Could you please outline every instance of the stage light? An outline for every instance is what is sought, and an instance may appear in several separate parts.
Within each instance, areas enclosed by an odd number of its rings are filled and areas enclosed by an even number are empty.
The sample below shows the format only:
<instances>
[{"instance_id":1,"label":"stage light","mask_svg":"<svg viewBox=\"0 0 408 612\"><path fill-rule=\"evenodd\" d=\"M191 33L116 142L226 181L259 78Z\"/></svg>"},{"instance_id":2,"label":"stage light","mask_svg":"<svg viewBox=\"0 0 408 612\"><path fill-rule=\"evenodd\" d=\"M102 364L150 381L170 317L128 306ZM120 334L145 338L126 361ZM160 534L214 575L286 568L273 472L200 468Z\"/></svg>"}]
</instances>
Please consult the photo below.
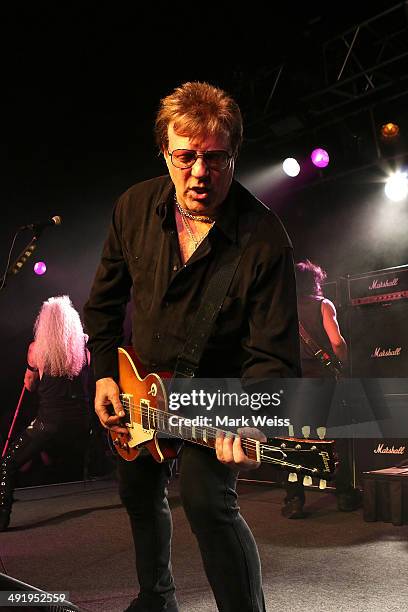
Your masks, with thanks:
<instances>
[{"instance_id":1,"label":"stage light","mask_svg":"<svg viewBox=\"0 0 408 612\"><path fill-rule=\"evenodd\" d=\"M45 273L47 269L45 262L39 261L40 262L36 262L34 266L34 270L35 274L40 275L46 274Z\"/></svg>"},{"instance_id":2,"label":"stage light","mask_svg":"<svg viewBox=\"0 0 408 612\"><path fill-rule=\"evenodd\" d=\"M381 131L381 135L382 135L384 139L390 140L398 136L400 130L398 125L394 123L390 122L383 125L382 124Z\"/></svg>"},{"instance_id":3,"label":"stage light","mask_svg":"<svg viewBox=\"0 0 408 612\"><path fill-rule=\"evenodd\" d=\"M322 168L326 167L329 163L329 156L326 150L325 150L321 148L317 148L312 151L311 156L312 163L316 166L320 168Z\"/></svg>"},{"instance_id":4,"label":"stage light","mask_svg":"<svg viewBox=\"0 0 408 612\"><path fill-rule=\"evenodd\" d=\"M401 201L407 196L408 192L408 184L407 173L398 171L389 177L386 182L384 190L387 197L389 199L396 202Z\"/></svg>"},{"instance_id":5,"label":"stage light","mask_svg":"<svg viewBox=\"0 0 408 612\"><path fill-rule=\"evenodd\" d=\"M300 166L296 159L292 158L286 158L283 162L282 167L284 171L288 176L292 177L296 177L300 172Z\"/></svg>"}]
</instances>

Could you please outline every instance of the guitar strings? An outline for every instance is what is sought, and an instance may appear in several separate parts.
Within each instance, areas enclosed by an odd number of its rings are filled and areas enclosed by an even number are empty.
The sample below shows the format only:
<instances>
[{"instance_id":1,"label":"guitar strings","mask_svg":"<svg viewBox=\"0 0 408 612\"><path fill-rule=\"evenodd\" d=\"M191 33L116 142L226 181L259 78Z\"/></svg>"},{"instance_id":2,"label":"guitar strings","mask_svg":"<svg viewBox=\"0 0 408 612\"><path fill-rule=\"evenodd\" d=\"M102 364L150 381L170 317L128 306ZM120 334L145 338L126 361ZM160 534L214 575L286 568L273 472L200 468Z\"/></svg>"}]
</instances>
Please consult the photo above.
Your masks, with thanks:
<instances>
[{"instance_id":1,"label":"guitar strings","mask_svg":"<svg viewBox=\"0 0 408 612\"><path fill-rule=\"evenodd\" d=\"M141 416L145 416L149 419L155 420L155 413L164 420L168 420L170 416L175 416L152 406L137 406L128 398L124 397L122 403L126 406L127 403L130 409L133 408L140 409ZM212 439L216 438L219 432L226 434L229 434L229 432L211 427L204 428L200 426L193 426L194 430L203 433L212 435ZM189 430L189 426L181 424L177 425L167 425L173 435L177 436L176 431L180 432L180 427ZM284 450L264 443L260 443L265 450L278 452L285 454ZM250 438L243 438L242 443L256 446L258 441ZM309 448L305 449L296 449L298 451L305 453L314 453L316 449ZM291 451L295 449L286 448L285 450ZM189 436L189 438L194 439L194 436ZM172 427L175 431L171 431ZM304 442L301 439L300 442Z\"/></svg>"},{"instance_id":2,"label":"guitar strings","mask_svg":"<svg viewBox=\"0 0 408 612\"><path fill-rule=\"evenodd\" d=\"M151 406L136 406L127 396L120 399L125 407L127 403L130 409L139 409L142 417L145 415L150 422L152 412L153 419L154 421L155 415L161 416L163 420L168 420L170 416L176 416ZM203 435L199 436L203 439L202 444L205 445L205 438L215 441L218 433L228 434L228 432L211 427L203 428L200 426L194 426L194 430ZM251 451L255 451L257 447L257 441L249 438L244 438L241 443L245 449ZM170 429L169 433L172 433L174 436L181 435L180 428L188 431L189 427L181 423L177 425L166 425ZM271 450L285 454L281 449L271 447ZM198 441L192 436L184 436L188 439Z\"/></svg>"},{"instance_id":3,"label":"guitar strings","mask_svg":"<svg viewBox=\"0 0 408 612\"><path fill-rule=\"evenodd\" d=\"M171 416L178 416L176 415L172 415L167 412L152 406L137 406L127 397L123 397L121 400L123 406L132 409L139 409L142 416L146 416L150 420L150 413L153 413L153 419L155 413L163 418L168 420ZM215 432L215 438L219 432L229 435L230 432L209 426L204 428L201 426L192 426L196 430L210 432ZM315 440L305 440L293 438L293 441L297 441L300 443L317 444L323 448L327 447L327 441ZM284 450L273 446L261 443L265 449L284 453ZM187 429L191 426L181 424L177 425L169 425L167 427L179 429L181 427ZM256 445L258 441L250 438L243 438L242 443L247 442ZM295 449L301 452L314 452L318 449L308 448L304 448L300 449ZM285 450L294 450L290 448L286 448Z\"/></svg>"},{"instance_id":4,"label":"guitar strings","mask_svg":"<svg viewBox=\"0 0 408 612\"><path fill-rule=\"evenodd\" d=\"M169 419L170 416L176 416L152 406L136 406L130 398L121 395L121 402L124 407L128 407L129 411L133 409L139 409L141 417L145 416L149 420L155 421L155 416L162 417L164 428L164 421ZM286 466L306 470L316 474L316 468L311 468L297 464L292 463L284 459L272 458L264 454L264 451L278 452L288 457L282 449L259 442L260 457L262 461ZM184 436L188 439L202 445L208 445L208 437L211 441L215 441L218 433L230 434L229 432L218 429L212 427L204 428L200 426L194 426L194 431L198 430L198 434L202 434L199 440L193 436ZM242 438L242 445L245 450L256 452L258 441L248 438ZM175 436L183 436L179 428L189 430L189 426L184 425L181 423L177 425L166 424L170 429L169 433ZM303 453L316 453L311 449L296 449ZM171 430L171 428L177 429L177 433ZM294 449L284 449L289 451Z\"/></svg>"},{"instance_id":5,"label":"guitar strings","mask_svg":"<svg viewBox=\"0 0 408 612\"><path fill-rule=\"evenodd\" d=\"M141 411L154 412L159 414L166 418L173 416L177 418L183 418L171 414L165 410L152 406L137 405L128 397L124 394L120 394L121 400L122 405L126 408L133 409L138 409ZM305 439L293 437L285 437L281 440L295 442L306 444L311 444L320 446L324 448L330 445L332 443L327 440L309 439L305 438ZM209 427L205 429L211 429L215 431L222 431L227 434L230 432L209 426ZM202 426L193 426L196 428L200 428ZM303 450L313 450L311 449L300 449Z\"/></svg>"},{"instance_id":6,"label":"guitar strings","mask_svg":"<svg viewBox=\"0 0 408 612\"><path fill-rule=\"evenodd\" d=\"M154 418L154 413L155 413L164 420L168 420L172 416L176 416L176 418L181 418L176 415L172 415L166 412L154 407L150 406L137 406L127 398L123 398L124 402L129 402L129 409L140 409L141 416L145 416L150 417L150 413L153 413L153 420ZM220 429L212 427L192 426L195 430L201 431L205 431L210 433L215 432L214 439L217 437L217 433L221 432L222 433L227 434L231 433ZM173 428L180 429L180 427L184 428L188 430L189 426L181 424L175 425L168 424L168 427ZM257 441L250 438L244 438L242 442L248 441L248 443L254 444L256 447ZM276 448L276 451L285 452L280 449ZM269 448L273 451L273 446Z\"/></svg>"}]
</instances>

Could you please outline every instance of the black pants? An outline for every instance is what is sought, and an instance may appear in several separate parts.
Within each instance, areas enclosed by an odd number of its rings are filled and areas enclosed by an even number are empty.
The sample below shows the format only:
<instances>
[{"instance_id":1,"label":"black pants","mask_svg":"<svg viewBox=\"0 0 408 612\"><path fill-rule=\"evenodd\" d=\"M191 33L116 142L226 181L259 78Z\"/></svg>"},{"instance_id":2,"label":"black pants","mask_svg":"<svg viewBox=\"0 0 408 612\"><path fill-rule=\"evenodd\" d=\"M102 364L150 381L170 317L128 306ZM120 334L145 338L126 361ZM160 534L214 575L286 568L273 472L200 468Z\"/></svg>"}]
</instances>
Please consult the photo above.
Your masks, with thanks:
<instances>
[{"instance_id":1,"label":"black pants","mask_svg":"<svg viewBox=\"0 0 408 612\"><path fill-rule=\"evenodd\" d=\"M8 499L16 484L17 474L19 468L30 460L39 455L41 451L51 452L56 460L54 473L65 474L68 479L81 479L83 475L83 467L85 451L89 437L89 427L86 420L75 423L46 423L37 418L13 442L8 449L2 463L2 477L7 483Z\"/></svg>"},{"instance_id":2,"label":"black pants","mask_svg":"<svg viewBox=\"0 0 408 612\"><path fill-rule=\"evenodd\" d=\"M214 452L205 448L186 444L183 450L180 477L180 490L182 503L192 530L198 541L206 574L214 594L220 612L261 612L265 610L262 588L260 562L257 547L250 529L240 514L237 502L236 485L237 473L217 460ZM140 597L146 601L146 611L160 611L168 602L170 610L178 610L174 594L175 589L171 568L170 556L172 524L166 489L172 470L172 463L157 464L149 455L130 463L118 458L118 468L121 498L129 514L136 553L136 565L140 588Z\"/></svg>"}]
</instances>

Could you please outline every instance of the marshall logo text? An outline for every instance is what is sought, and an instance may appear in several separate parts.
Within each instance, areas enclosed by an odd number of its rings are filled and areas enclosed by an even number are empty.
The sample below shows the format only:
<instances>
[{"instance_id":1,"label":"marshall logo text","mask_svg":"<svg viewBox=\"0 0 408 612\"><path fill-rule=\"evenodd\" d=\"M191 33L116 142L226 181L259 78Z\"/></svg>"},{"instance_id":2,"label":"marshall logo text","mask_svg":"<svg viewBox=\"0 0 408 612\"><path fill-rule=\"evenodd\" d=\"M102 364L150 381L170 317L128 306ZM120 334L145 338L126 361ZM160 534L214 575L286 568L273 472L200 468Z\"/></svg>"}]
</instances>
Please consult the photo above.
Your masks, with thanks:
<instances>
[{"instance_id":1,"label":"marshall logo text","mask_svg":"<svg viewBox=\"0 0 408 612\"><path fill-rule=\"evenodd\" d=\"M405 446L401 446L397 448L394 447L394 445L391 447L386 446L382 443L381 443L372 451L376 454L397 454L401 455L405 453Z\"/></svg>"},{"instance_id":2,"label":"marshall logo text","mask_svg":"<svg viewBox=\"0 0 408 612\"><path fill-rule=\"evenodd\" d=\"M396 277L395 278L391 280L379 281L375 278L372 283L368 288L370 290L387 288L397 286L400 278Z\"/></svg>"},{"instance_id":3,"label":"marshall logo text","mask_svg":"<svg viewBox=\"0 0 408 612\"><path fill-rule=\"evenodd\" d=\"M402 351L402 347L397 347L393 349L391 348L385 349L380 347L376 347L372 353L370 358L379 358L395 356L400 356L400 355Z\"/></svg>"}]
</instances>

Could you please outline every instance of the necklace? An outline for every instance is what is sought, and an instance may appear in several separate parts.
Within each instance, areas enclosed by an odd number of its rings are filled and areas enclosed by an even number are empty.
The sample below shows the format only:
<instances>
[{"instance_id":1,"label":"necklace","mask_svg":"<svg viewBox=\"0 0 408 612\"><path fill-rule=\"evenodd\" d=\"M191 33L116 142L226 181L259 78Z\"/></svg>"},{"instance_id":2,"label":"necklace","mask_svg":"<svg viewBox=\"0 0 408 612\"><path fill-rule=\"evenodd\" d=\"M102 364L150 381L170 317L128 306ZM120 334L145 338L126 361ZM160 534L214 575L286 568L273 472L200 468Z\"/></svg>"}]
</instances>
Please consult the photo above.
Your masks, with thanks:
<instances>
[{"instance_id":1,"label":"necklace","mask_svg":"<svg viewBox=\"0 0 408 612\"><path fill-rule=\"evenodd\" d=\"M183 208L181 206L178 202L175 193L174 198L174 200L176 204L181 215L195 221L204 222L204 223L213 224L215 220L208 216L201 216L195 215Z\"/></svg>"},{"instance_id":2,"label":"necklace","mask_svg":"<svg viewBox=\"0 0 408 612\"><path fill-rule=\"evenodd\" d=\"M194 252L203 241L210 231L214 224L214 220L206 221L206 223L211 223L209 229L201 236L197 239L194 235L188 222L186 218L188 215L185 214L184 211L179 204L175 198L176 205L180 213L182 222L190 238L194 245ZM197 218L191 215L195 220L200 220L200 217Z\"/></svg>"}]
</instances>

